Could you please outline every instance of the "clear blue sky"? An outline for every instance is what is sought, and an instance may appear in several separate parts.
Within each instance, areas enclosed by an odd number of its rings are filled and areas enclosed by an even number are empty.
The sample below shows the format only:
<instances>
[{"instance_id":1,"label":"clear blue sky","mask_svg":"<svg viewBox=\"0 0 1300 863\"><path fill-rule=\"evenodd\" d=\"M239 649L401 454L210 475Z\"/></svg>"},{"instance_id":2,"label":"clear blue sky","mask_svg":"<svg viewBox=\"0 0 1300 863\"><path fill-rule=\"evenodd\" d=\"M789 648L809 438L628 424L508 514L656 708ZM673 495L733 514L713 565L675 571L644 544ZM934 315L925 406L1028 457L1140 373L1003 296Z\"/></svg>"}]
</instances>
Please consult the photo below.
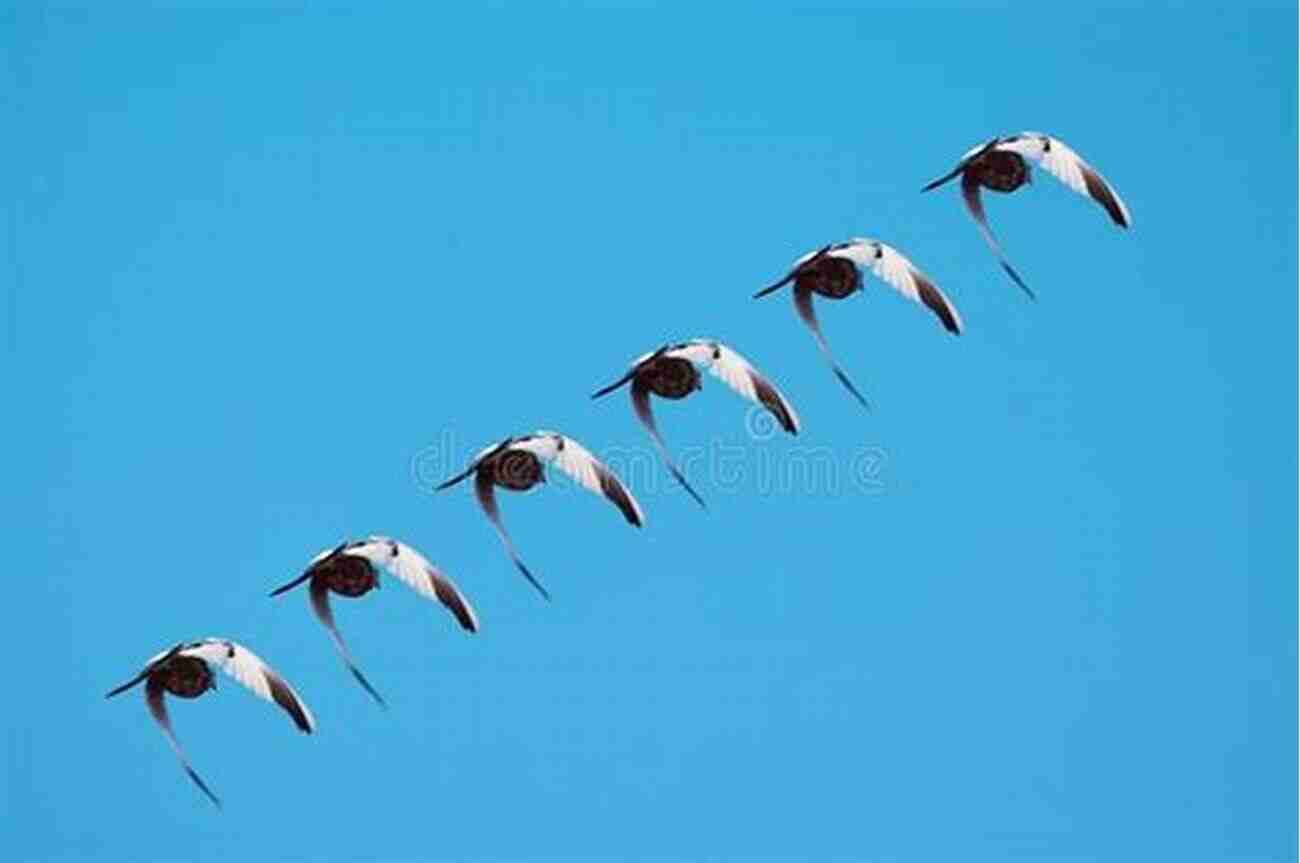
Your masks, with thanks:
<instances>
[{"instance_id":1,"label":"clear blue sky","mask_svg":"<svg viewBox=\"0 0 1300 863\"><path fill-rule=\"evenodd\" d=\"M749 9L458 12L412 3L361 14L21 6L2 14L8 487L7 718L0 857L22 860L504 860L591 855L880 860L1292 860L1296 838L1296 16L1295 11L886 11L862 8L799 16ZM601 500L556 488L502 502L519 547L556 597L544 605L511 568L465 487L434 497L427 486L473 448L508 433L558 427L599 452L646 445L625 398L587 400L633 356L670 338L721 337L769 372L803 414L800 439L750 440L744 404L717 386L659 413L671 446L745 447L740 477L696 480L713 509L705 515L662 475L632 479L650 522L637 533ZM822 311L828 336L877 407L867 415L833 381L785 296L754 302L748 296L808 248L856 234L883 237L913 256L958 303L969 330L960 340L880 286ZM320 548L373 530L408 539L458 579L484 620L475 638L398 583L337 610L357 657L393 709L383 714L345 674L301 595L265 598ZM228 806L218 814L184 778L136 693L105 703L103 693L167 643L215 633L246 641L296 684L321 721L314 739L232 684L173 711L180 739ZM995 228L1041 301L1030 304L997 269L951 187L923 197L918 188L985 137L1030 128L1061 135L1114 181L1135 215L1131 233L1049 178L988 206ZM873 484L787 488L757 473L798 457L815 447L843 474L870 452Z\"/></svg>"}]
</instances>

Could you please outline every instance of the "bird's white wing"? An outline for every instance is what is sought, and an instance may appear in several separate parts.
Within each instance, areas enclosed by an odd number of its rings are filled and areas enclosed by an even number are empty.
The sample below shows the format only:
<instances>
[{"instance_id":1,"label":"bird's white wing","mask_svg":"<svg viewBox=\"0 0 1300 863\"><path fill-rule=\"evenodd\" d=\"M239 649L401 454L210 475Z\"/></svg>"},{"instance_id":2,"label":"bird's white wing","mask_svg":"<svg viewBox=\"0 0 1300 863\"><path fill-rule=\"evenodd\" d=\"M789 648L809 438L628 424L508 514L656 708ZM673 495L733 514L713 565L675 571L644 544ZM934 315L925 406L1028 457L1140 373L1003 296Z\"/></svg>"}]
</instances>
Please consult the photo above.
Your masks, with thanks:
<instances>
[{"instance_id":1,"label":"bird's white wing","mask_svg":"<svg viewBox=\"0 0 1300 863\"><path fill-rule=\"evenodd\" d=\"M802 255L793 262L792 269L796 269L803 264L809 261L820 254L826 251L826 247L821 247L821 248L810 251Z\"/></svg>"},{"instance_id":2,"label":"bird's white wing","mask_svg":"<svg viewBox=\"0 0 1300 863\"><path fill-rule=\"evenodd\" d=\"M963 324L959 314L951 302L924 273L907 258L891 246L876 240L859 239L854 241L855 245L866 252L861 258L862 265L868 268L878 278L912 301L923 304L933 312L948 331L958 335L962 332Z\"/></svg>"},{"instance_id":3,"label":"bird's white wing","mask_svg":"<svg viewBox=\"0 0 1300 863\"><path fill-rule=\"evenodd\" d=\"M796 435L799 428L799 418L792 405L750 362L736 351L721 343L704 340L697 340L668 352L669 356L686 359L705 368L743 398L763 406L773 413L786 431Z\"/></svg>"},{"instance_id":4,"label":"bird's white wing","mask_svg":"<svg viewBox=\"0 0 1300 863\"><path fill-rule=\"evenodd\" d=\"M146 703L150 712L162 731L185 771L201 791L220 809L222 805L220 800L192 766L172 728L166 706L165 691L161 684L151 680L146 686Z\"/></svg>"},{"instance_id":5,"label":"bird's white wing","mask_svg":"<svg viewBox=\"0 0 1300 863\"><path fill-rule=\"evenodd\" d=\"M1131 226L1131 217L1127 208L1114 189L1101 174L1060 139L1034 132L1026 132L999 144L996 149L1014 152L1031 159L1077 193L1090 197L1105 208L1115 223L1126 228Z\"/></svg>"},{"instance_id":6,"label":"bird's white wing","mask_svg":"<svg viewBox=\"0 0 1300 863\"><path fill-rule=\"evenodd\" d=\"M158 653L148 659L144 664L145 669L147 670L160 660L166 657L177 650L181 645L176 645Z\"/></svg>"},{"instance_id":7,"label":"bird's white wing","mask_svg":"<svg viewBox=\"0 0 1300 863\"><path fill-rule=\"evenodd\" d=\"M510 448L529 451L545 463L553 464L578 483L592 492L603 495L618 507L628 522L636 526L643 526L645 519L639 504L618 478L592 454L572 438L553 432L539 431L534 435L511 444Z\"/></svg>"},{"instance_id":8,"label":"bird's white wing","mask_svg":"<svg viewBox=\"0 0 1300 863\"><path fill-rule=\"evenodd\" d=\"M450 610L463 628L471 632L478 632L478 620L474 609L449 578L412 547L388 537L372 536L366 542L349 549L344 553L367 559L372 564L383 568L422 596L439 602Z\"/></svg>"},{"instance_id":9,"label":"bird's white wing","mask_svg":"<svg viewBox=\"0 0 1300 863\"><path fill-rule=\"evenodd\" d=\"M470 461L471 465L476 464L480 461L487 455L500 447L502 442L498 442L489 445L483 448L474 455Z\"/></svg>"},{"instance_id":10,"label":"bird's white wing","mask_svg":"<svg viewBox=\"0 0 1300 863\"><path fill-rule=\"evenodd\" d=\"M322 550L309 561L307 568L309 569L340 549L340 546L334 546Z\"/></svg>"},{"instance_id":11,"label":"bird's white wing","mask_svg":"<svg viewBox=\"0 0 1300 863\"><path fill-rule=\"evenodd\" d=\"M246 648L232 641L217 639L208 639L198 644L179 651L179 655L199 658L217 666L225 673L263 699L278 705L286 711L300 730L311 734L316 728L315 720L307 706L289 684L255 654Z\"/></svg>"}]
</instances>

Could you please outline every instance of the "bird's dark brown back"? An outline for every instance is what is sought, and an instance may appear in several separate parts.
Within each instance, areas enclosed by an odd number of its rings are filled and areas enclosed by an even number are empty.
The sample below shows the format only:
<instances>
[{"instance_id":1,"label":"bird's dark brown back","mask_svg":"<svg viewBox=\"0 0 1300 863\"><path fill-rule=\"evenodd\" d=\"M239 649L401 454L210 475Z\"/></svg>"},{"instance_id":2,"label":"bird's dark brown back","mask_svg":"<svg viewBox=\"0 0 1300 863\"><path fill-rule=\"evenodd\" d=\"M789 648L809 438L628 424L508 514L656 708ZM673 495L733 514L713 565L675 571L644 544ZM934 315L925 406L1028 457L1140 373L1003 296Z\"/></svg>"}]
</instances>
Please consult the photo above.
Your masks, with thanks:
<instances>
[{"instance_id":1,"label":"bird's dark brown back","mask_svg":"<svg viewBox=\"0 0 1300 863\"><path fill-rule=\"evenodd\" d=\"M795 279L796 289L810 290L820 295L833 299L843 299L861 288L861 274L853 261L824 254L800 267Z\"/></svg>"}]
</instances>

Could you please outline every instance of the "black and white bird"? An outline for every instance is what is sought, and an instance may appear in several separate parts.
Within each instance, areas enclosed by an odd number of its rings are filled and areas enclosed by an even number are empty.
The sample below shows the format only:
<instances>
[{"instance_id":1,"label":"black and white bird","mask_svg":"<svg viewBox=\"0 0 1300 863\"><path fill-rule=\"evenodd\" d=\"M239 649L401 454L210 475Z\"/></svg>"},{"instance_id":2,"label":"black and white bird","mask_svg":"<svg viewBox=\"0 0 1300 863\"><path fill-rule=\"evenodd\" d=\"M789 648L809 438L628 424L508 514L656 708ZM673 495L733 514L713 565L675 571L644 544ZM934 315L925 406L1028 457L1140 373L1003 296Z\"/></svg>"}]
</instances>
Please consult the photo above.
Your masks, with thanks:
<instances>
[{"instance_id":1,"label":"black and white bird","mask_svg":"<svg viewBox=\"0 0 1300 863\"><path fill-rule=\"evenodd\" d=\"M529 436L507 438L480 451L464 471L438 486L436 490L444 490L473 475L476 497L499 536L507 553L525 578L548 600L549 594L518 556L500 517L494 492L496 486L519 492L526 491L545 481L544 465L554 465L586 489L604 496L621 511L627 522L637 527L643 526L645 519L640 506L630 492L612 472L574 439L552 431L537 431Z\"/></svg>"},{"instance_id":2,"label":"black and white bird","mask_svg":"<svg viewBox=\"0 0 1300 863\"><path fill-rule=\"evenodd\" d=\"M312 559L304 573L271 593L274 598L309 580L309 596L313 610L328 632L342 660L362 687L383 707L386 703L361 672L351 656L335 624L329 597L330 591L348 598L357 598L380 586L379 571L386 571L426 598L439 602L451 612L464 630L475 634L479 628L478 619L470 603L447 576L412 547L388 537L372 536L366 539L346 542L322 552Z\"/></svg>"},{"instance_id":3,"label":"black and white bird","mask_svg":"<svg viewBox=\"0 0 1300 863\"><path fill-rule=\"evenodd\" d=\"M666 345L634 359L623 377L593 394L592 399L599 398L630 383L631 401L637 416L647 430L672 474L701 507L706 505L675 465L657 429L651 407L651 394L674 400L683 399L702 388L699 369L704 368L741 396L764 407L774 415L784 430L793 435L799 432L799 418L788 400L740 354L722 343L712 340L697 339L673 345Z\"/></svg>"},{"instance_id":4,"label":"black and white bird","mask_svg":"<svg viewBox=\"0 0 1300 863\"><path fill-rule=\"evenodd\" d=\"M216 689L215 666L263 699L277 704L287 712L299 730L309 734L315 731L316 723L309 709L290 685L262 660L242 645L226 639L209 638L200 641L180 643L150 658L136 677L106 693L108 699L145 681L145 699L147 705L188 775L211 801L220 808L220 800L193 769L172 730L165 702L166 693L189 700Z\"/></svg>"},{"instance_id":5,"label":"black and white bird","mask_svg":"<svg viewBox=\"0 0 1300 863\"><path fill-rule=\"evenodd\" d=\"M1009 193L1032 181L1028 160L1032 160L1076 192L1090 197L1105 209L1115 224L1127 230L1132 223L1129 211L1115 190L1099 172L1059 139L1037 132L1025 132L1017 135L995 138L966 152L950 172L926 185L922 192L937 188L960 175L963 197L986 242L1012 280L1033 299L1034 293L1007 260L987 221L980 193L981 187L1003 193Z\"/></svg>"},{"instance_id":6,"label":"black and white bird","mask_svg":"<svg viewBox=\"0 0 1300 863\"><path fill-rule=\"evenodd\" d=\"M963 327L960 315L947 297L928 276L896 249L880 241L866 238L854 238L846 242L828 245L800 257L781 280L757 292L753 298L761 298L793 282L795 311L809 328L838 379L865 408L867 401L834 359L817 319L813 303L813 293L831 300L843 299L863 289L862 271L866 270L907 298L924 305L932 311L946 330L955 335L961 334Z\"/></svg>"}]
</instances>

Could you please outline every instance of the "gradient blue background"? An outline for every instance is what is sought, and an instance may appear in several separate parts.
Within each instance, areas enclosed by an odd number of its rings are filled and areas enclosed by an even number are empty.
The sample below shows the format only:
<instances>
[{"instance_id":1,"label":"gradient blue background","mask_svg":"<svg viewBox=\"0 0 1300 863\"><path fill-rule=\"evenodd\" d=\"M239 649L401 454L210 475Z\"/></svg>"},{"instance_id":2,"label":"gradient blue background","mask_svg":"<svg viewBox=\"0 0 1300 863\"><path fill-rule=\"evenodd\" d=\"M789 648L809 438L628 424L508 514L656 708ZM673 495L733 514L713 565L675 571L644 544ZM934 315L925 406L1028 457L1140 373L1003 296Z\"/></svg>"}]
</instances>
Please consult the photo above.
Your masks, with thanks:
<instances>
[{"instance_id":1,"label":"gradient blue background","mask_svg":"<svg viewBox=\"0 0 1300 863\"><path fill-rule=\"evenodd\" d=\"M802 15L746 9L464 12L396 5L371 13L20 6L3 13L8 528L3 858L25 860L397 860L679 856L899 860L1293 860L1296 837L1296 15L1294 11L840 11ZM728 340L785 387L807 425L800 439L749 440L745 405L719 387L659 413L671 445L746 446L751 470L726 489L696 473L713 509L705 515L662 478L633 480L651 521L636 533L598 498L552 489L502 502L520 548L557 597L545 606L512 570L466 488L433 497L426 486L484 442L543 426L565 430L598 451L646 443L622 395L594 404L587 395L661 340L700 335ZM753 303L749 295L805 250L857 233L882 237L912 255L955 299L969 327L960 340L881 287L821 311L829 339L878 407L865 415L834 382L784 296ZM303 594L266 599L320 548L369 531L389 532L428 552L474 599L485 626L472 638L399 584L337 609L344 635L393 709L381 713L342 671ZM321 719L314 739L233 685L173 711L179 737L228 807L219 815L184 778L136 693L107 703L102 694L166 644L213 633L245 641L294 681ZM1124 194L1136 221L1128 234L1050 178L988 205L996 229L1041 300L1031 305L996 268L952 188L922 197L917 189L985 137L1027 128L1057 133L1100 167ZM875 488L762 488L754 463L790 464L801 447L829 448L842 474L857 452L880 452Z\"/></svg>"}]
</instances>

